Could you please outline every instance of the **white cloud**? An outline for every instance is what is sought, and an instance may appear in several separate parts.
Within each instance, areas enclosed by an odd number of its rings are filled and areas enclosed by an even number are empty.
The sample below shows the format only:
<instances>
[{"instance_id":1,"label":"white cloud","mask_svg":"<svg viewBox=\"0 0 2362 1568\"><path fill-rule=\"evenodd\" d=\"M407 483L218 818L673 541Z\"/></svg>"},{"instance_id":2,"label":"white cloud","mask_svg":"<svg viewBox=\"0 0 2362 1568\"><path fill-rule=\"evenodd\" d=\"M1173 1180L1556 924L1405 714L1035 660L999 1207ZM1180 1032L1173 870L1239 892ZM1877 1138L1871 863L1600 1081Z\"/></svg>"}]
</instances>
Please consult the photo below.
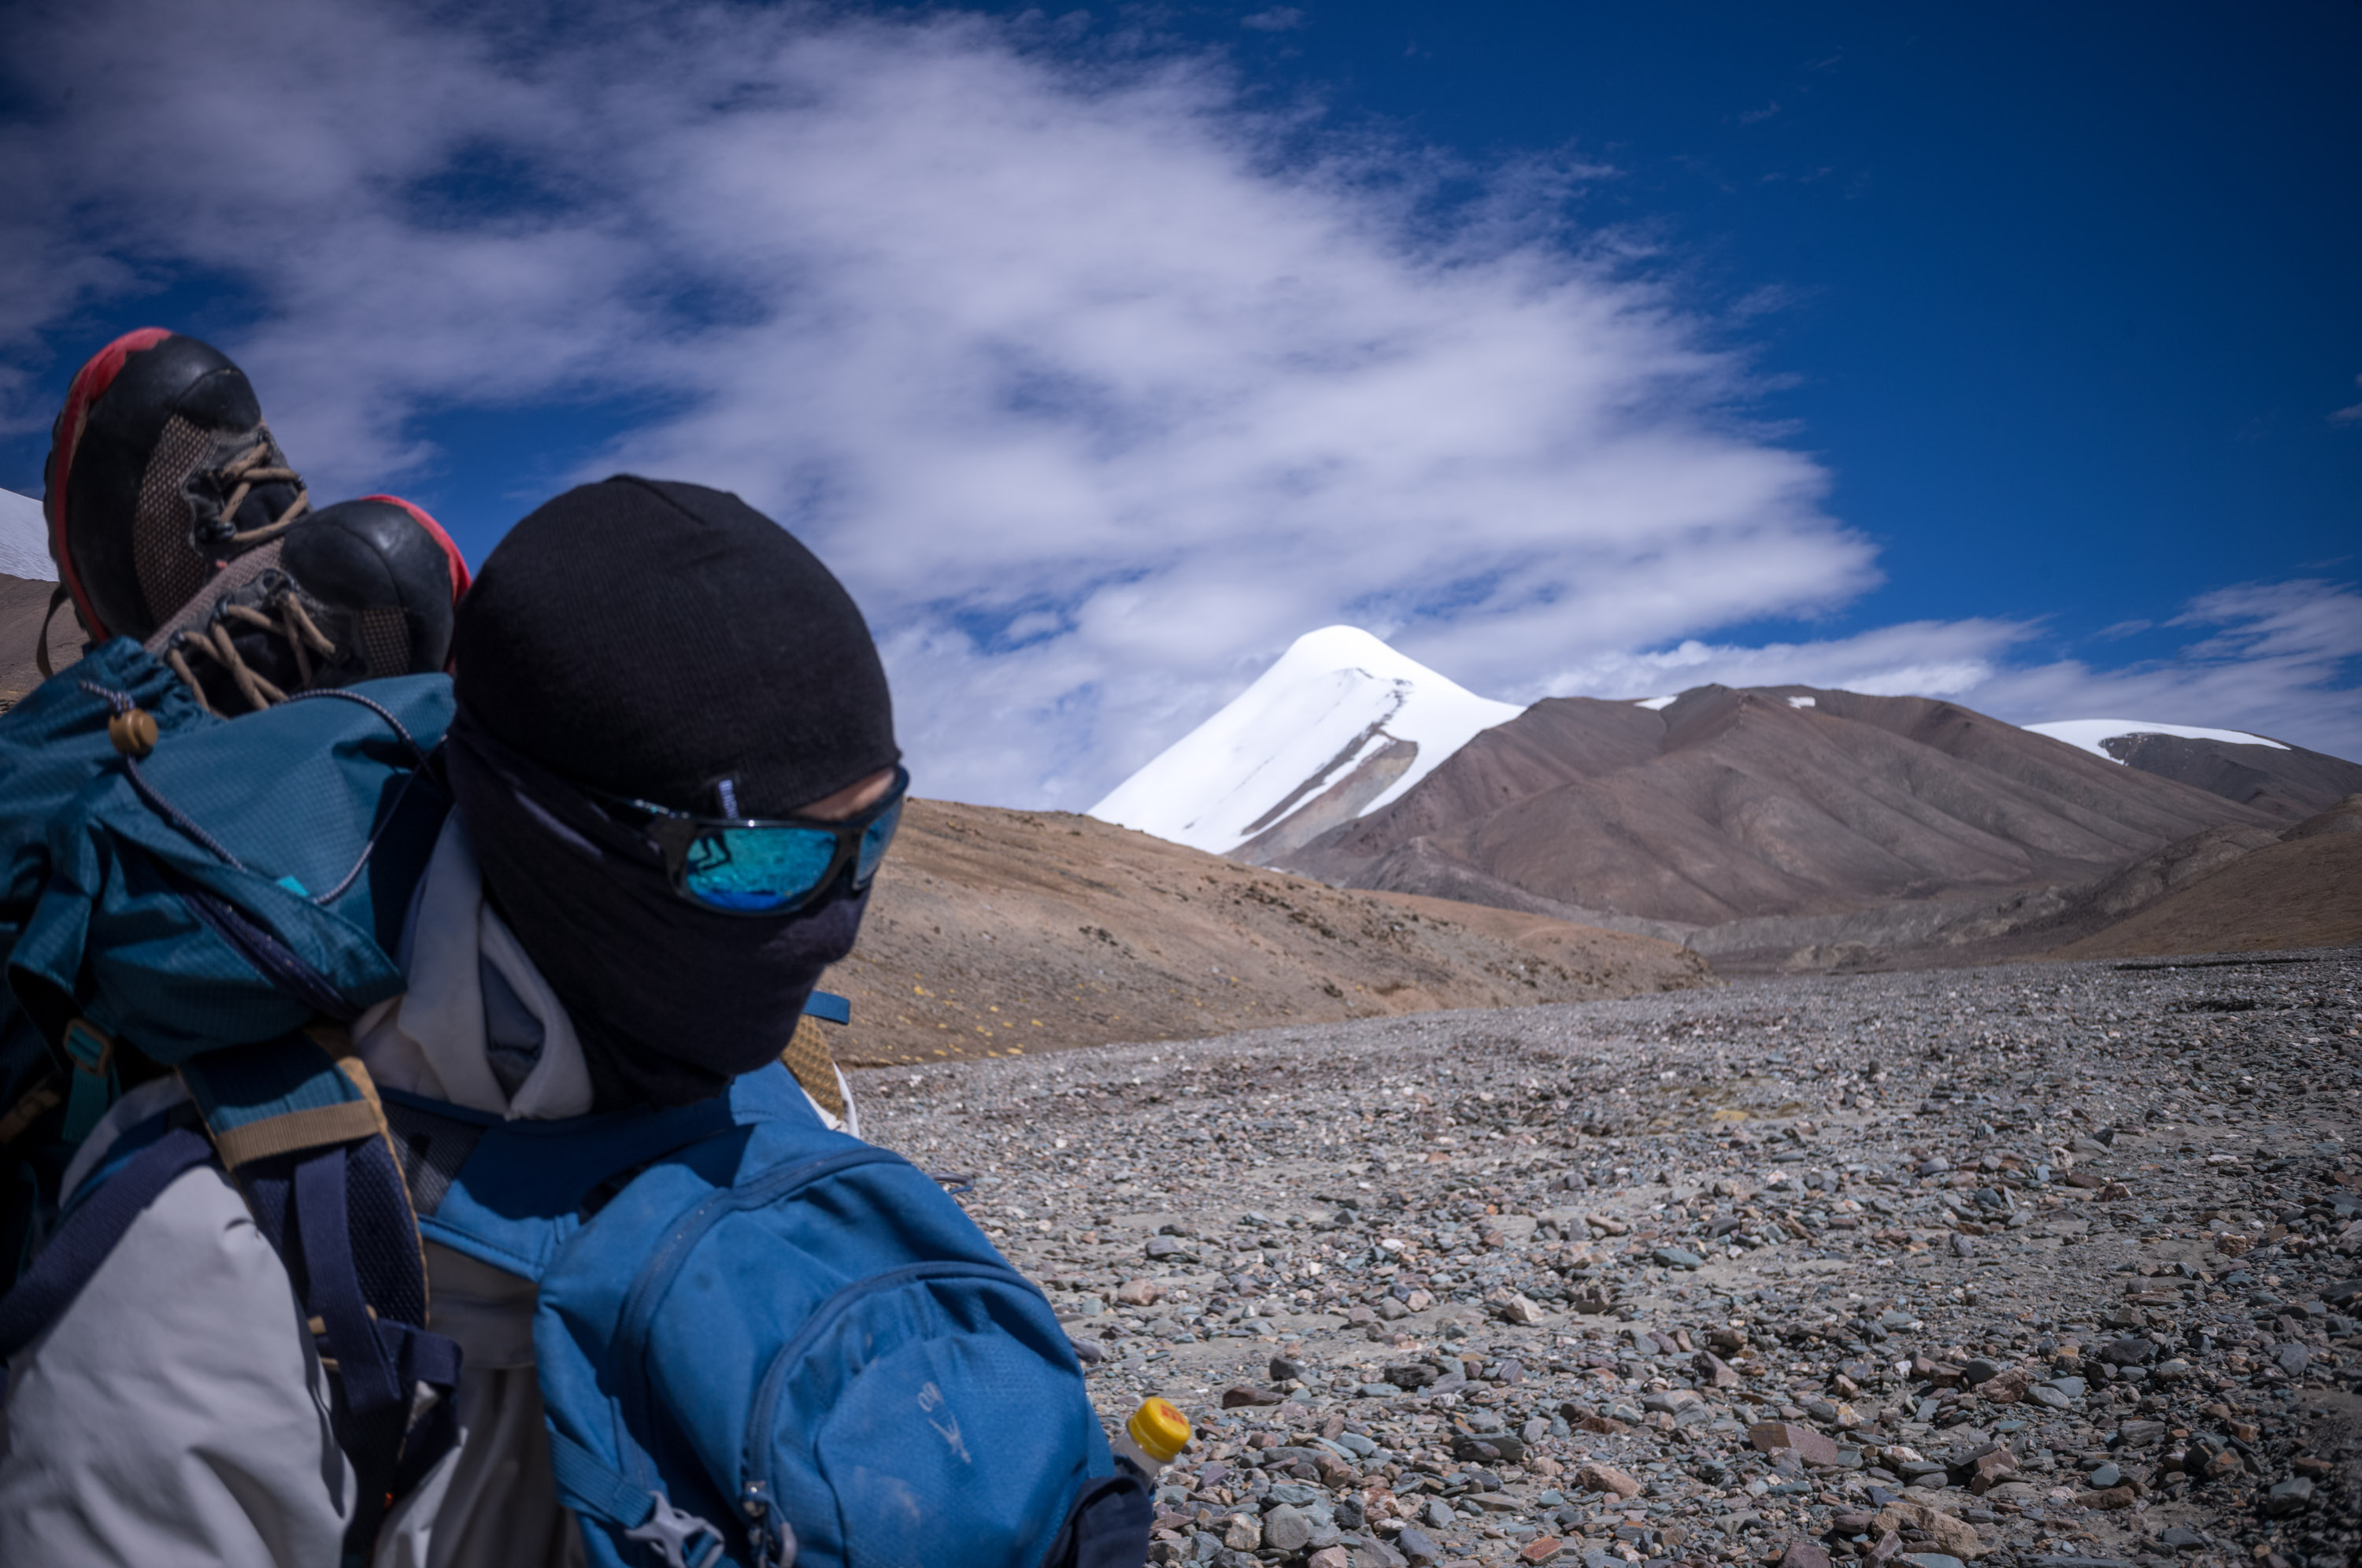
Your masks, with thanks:
<instances>
[{"instance_id":1,"label":"white cloud","mask_svg":"<svg viewBox=\"0 0 2362 1568\"><path fill-rule=\"evenodd\" d=\"M2173 656L2103 670L2077 658L2041 660L2027 656L2044 630L2034 623L1992 620L1912 623L1822 641L1749 646L1686 640L1667 651L1598 655L1517 696L1647 697L1710 683L1736 686L1805 685L1880 694L1944 697L2019 724L2114 714L2258 733L2348 758L2362 758L2362 693L2352 681L2352 661L2362 657L2362 592L2320 580L2237 586L2202 595L2169 624L2193 635Z\"/></svg>"},{"instance_id":2,"label":"white cloud","mask_svg":"<svg viewBox=\"0 0 2362 1568\"><path fill-rule=\"evenodd\" d=\"M2169 657L2102 670L2072 659L2003 669L1975 692L1977 705L2018 723L2121 714L2256 733L2350 759L2362 759L2362 692L2354 683L2354 662L2362 657L2362 594L2351 586L2315 580L2234 586L2197 597L2170 624L2202 634Z\"/></svg>"},{"instance_id":3,"label":"white cloud","mask_svg":"<svg viewBox=\"0 0 2362 1568\"><path fill-rule=\"evenodd\" d=\"M928 788L974 798L1086 803L1308 626L1351 619L1466 650L1462 678L1498 686L1576 655L1836 602L1871 581L1870 548L1821 513L1822 470L1726 419L1746 376L1646 277L1562 227L1563 197L1590 170L1499 170L1489 198L1439 219L1442 171L1429 153L1333 137L1309 118L1248 112L1215 60L1131 58L967 17L862 21L819 10L600 11L534 38L396 6L119 1L18 15L35 115L0 139L10 254L37 285L0 299L0 332L17 340L138 277L219 275L253 294L260 318L232 348L262 385L283 438L326 491L395 482L425 456L411 432L420 410L610 392L657 393L672 406L602 460L734 487L812 539L854 587L890 648L908 743Z\"/></svg>"},{"instance_id":4,"label":"white cloud","mask_svg":"<svg viewBox=\"0 0 2362 1568\"><path fill-rule=\"evenodd\" d=\"M2342 425L2362 425L2362 402L2337 409L2328 415L2329 423ZM2356 385L2362 385L2362 376L2356 376Z\"/></svg>"},{"instance_id":5,"label":"white cloud","mask_svg":"<svg viewBox=\"0 0 2362 1568\"><path fill-rule=\"evenodd\" d=\"M1838 639L1760 646L1715 645L1689 638L1669 650L1643 653L1614 651L1594 657L1543 681L1539 690L1520 695L1585 695L1617 699L1650 696L1707 684L1736 686L1804 685L1882 695L1910 694L1966 699L1993 679L2011 648L2030 639L2037 629L2023 622L1973 621L1905 623Z\"/></svg>"}]
</instances>

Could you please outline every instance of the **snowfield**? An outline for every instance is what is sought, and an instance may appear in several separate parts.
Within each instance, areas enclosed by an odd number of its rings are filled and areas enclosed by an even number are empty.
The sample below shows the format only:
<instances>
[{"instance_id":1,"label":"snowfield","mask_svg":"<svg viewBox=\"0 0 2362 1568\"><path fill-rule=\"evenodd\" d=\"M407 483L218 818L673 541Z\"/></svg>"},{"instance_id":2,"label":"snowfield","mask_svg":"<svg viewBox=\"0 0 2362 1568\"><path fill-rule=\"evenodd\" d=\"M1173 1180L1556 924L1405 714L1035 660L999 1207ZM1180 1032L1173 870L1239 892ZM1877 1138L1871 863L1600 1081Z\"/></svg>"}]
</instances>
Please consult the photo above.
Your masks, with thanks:
<instances>
[{"instance_id":1,"label":"snowfield","mask_svg":"<svg viewBox=\"0 0 2362 1568\"><path fill-rule=\"evenodd\" d=\"M1161 754L1090 809L1088 815L1212 853L1227 853L1294 813L1396 741L1413 742L1417 754L1405 770L1355 814L1365 814L1398 798L1479 732L1518 716L1522 707L1479 697L1357 628L1339 625L1307 634L1237 698Z\"/></svg>"},{"instance_id":2,"label":"snowfield","mask_svg":"<svg viewBox=\"0 0 2362 1568\"><path fill-rule=\"evenodd\" d=\"M0 574L29 580L50 581L56 580L56 569L49 554L47 525L39 500L0 489Z\"/></svg>"},{"instance_id":3,"label":"snowfield","mask_svg":"<svg viewBox=\"0 0 2362 1568\"><path fill-rule=\"evenodd\" d=\"M2103 748L2103 740L2149 733L2181 738L2260 745L2281 750L2291 749L2283 743L2249 733L2131 719L2081 719L2028 724L2021 727L2070 744L2111 762L2119 761Z\"/></svg>"}]
</instances>

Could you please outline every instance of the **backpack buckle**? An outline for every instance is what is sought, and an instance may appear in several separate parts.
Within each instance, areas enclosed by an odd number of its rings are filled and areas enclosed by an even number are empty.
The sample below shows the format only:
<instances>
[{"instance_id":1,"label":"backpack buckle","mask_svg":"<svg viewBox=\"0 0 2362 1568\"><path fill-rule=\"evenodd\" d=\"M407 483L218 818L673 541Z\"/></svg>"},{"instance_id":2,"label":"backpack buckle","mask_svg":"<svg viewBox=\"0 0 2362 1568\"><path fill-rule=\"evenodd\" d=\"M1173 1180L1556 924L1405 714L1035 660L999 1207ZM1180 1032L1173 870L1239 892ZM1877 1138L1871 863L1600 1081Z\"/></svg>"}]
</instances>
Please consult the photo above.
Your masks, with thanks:
<instances>
[{"instance_id":1,"label":"backpack buckle","mask_svg":"<svg viewBox=\"0 0 2362 1568\"><path fill-rule=\"evenodd\" d=\"M61 1136L69 1143L84 1139L118 1097L114 1039L80 1016L67 1025L60 1040L60 1048L70 1065L67 1088L67 1108Z\"/></svg>"},{"instance_id":2,"label":"backpack buckle","mask_svg":"<svg viewBox=\"0 0 2362 1568\"><path fill-rule=\"evenodd\" d=\"M111 1037L82 1017L76 1017L66 1027L61 1039L61 1047L77 1071L97 1077L105 1077L112 1070L115 1043Z\"/></svg>"},{"instance_id":3,"label":"backpack buckle","mask_svg":"<svg viewBox=\"0 0 2362 1568\"><path fill-rule=\"evenodd\" d=\"M643 1524L624 1530L625 1538L656 1546L667 1568L712 1568L726 1552L726 1541L719 1529L703 1518L674 1507L662 1492L652 1493L653 1511ZM693 1560L687 1553L701 1538L711 1541Z\"/></svg>"}]
</instances>

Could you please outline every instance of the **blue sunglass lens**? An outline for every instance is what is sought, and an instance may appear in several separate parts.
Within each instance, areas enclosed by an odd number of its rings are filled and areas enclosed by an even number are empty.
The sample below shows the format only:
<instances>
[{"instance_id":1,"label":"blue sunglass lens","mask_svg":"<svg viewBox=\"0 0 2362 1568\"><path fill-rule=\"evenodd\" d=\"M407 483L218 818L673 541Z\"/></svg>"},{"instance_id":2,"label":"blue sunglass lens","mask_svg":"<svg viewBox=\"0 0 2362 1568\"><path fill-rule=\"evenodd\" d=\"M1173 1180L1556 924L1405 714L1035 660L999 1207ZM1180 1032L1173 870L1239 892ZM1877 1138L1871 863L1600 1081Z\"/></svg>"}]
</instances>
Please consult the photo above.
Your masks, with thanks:
<instances>
[{"instance_id":1,"label":"blue sunglass lens","mask_svg":"<svg viewBox=\"0 0 2362 1568\"><path fill-rule=\"evenodd\" d=\"M682 888L695 900L719 909L755 912L783 908L802 900L818 887L834 859L836 837L824 832L787 827L719 829L702 834L688 848Z\"/></svg>"},{"instance_id":2,"label":"blue sunglass lens","mask_svg":"<svg viewBox=\"0 0 2362 1568\"><path fill-rule=\"evenodd\" d=\"M903 802L898 800L865 830L859 847L855 869L855 886L865 887L870 882L895 836Z\"/></svg>"}]
</instances>

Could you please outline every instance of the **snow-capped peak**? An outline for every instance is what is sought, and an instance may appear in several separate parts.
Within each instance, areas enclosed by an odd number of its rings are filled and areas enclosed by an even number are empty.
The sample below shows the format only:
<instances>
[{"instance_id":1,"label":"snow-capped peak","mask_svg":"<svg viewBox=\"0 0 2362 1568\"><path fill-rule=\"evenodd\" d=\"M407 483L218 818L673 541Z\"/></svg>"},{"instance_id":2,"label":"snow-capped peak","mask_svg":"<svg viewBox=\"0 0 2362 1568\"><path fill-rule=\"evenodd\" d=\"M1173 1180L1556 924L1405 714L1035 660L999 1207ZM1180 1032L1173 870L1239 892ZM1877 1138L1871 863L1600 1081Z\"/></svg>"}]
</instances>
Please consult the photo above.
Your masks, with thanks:
<instances>
[{"instance_id":1,"label":"snow-capped peak","mask_svg":"<svg viewBox=\"0 0 2362 1568\"><path fill-rule=\"evenodd\" d=\"M1290 846L1395 800L1481 731L1516 717L1523 709L1476 696L1358 628L1340 624L1305 635L1239 696L1090 808L1090 815L1213 853L1228 853L1276 828Z\"/></svg>"},{"instance_id":2,"label":"snow-capped peak","mask_svg":"<svg viewBox=\"0 0 2362 1568\"><path fill-rule=\"evenodd\" d=\"M2068 743L2108 761L2122 762L2104 749L2103 742L2141 734L2159 734L2181 738L2258 745L2278 749L2291 749L2283 743L2249 733L2147 721L2122 719L2081 719L2026 724L2024 729Z\"/></svg>"},{"instance_id":3,"label":"snow-capped peak","mask_svg":"<svg viewBox=\"0 0 2362 1568\"><path fill-rule=\"evenodd\" d=\"M40 501L11 491L0 490L0 574L35 580L56 580L56 569L49 552L47 525Z\"/></svg>"}]
</instances>

